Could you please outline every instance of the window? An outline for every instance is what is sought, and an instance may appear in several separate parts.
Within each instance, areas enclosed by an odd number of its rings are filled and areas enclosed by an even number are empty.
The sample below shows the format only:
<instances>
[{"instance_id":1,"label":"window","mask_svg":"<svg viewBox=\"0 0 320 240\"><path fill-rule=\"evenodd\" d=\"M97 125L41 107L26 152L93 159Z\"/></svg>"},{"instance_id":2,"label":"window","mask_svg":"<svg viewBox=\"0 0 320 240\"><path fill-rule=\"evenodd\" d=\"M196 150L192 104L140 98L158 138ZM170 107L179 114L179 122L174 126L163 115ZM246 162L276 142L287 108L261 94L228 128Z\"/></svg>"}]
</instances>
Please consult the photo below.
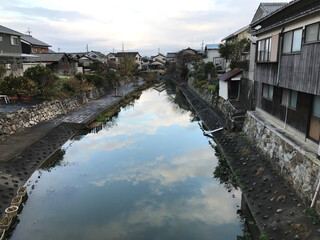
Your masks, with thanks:
<instances>
[{"instance_id":1,"label":"window","mask_svg":"<svg viewBox=\"0 0 320 240\"><path fill-rule=\"evenodd\" d=\"M313 24L306 27L306 31L305 42L307 43L311 42L320 41L320 24L318 23L314 24Z\"/></svg>"},{"instance_id":2,"label":"window","mask_svg":"<svg viewBox=\"0 0 320 240\"><path fill-rule=\"evenodd\" d=\"M320 118L320 95L316 96L314 98L313 104L312 115L318 118Z\"/></svg>"},{"instance_id":3,"label":"window","mask_svg":"<svg viewBox=\"0 0 320 240\"><path fill-rule=\"evenodd\" d=\"M14 36L11 36L11 45L18 45L18 37Z\"/></svg>"},{"instance_id":4,"label":"window","mask_svg":"<svg viewBox=\"0 0 320 240\"><path fill-rule=\"evenodd\" d=\"M3 37L1 35L0 37L0 41L3 41Z\"/></svg>"},{"instance_id":5,"label":"window","mask_svg":"<svg viewBox=\"0 0 320 240\"><path fill-rule=\"evenodd\" d=\"M298 93L297 91L287 89L283 89L282 91L282 95L281 104L282 105L286 107L288 107L296 109Z\"/></svg>"},{"instance_id":6,"label":"window","mask_svg":"<svg viewBox=\"0 0 320 240\"><path fill-rule=\"evenodd\" d=\"M298 29L293 31L287 32L285 33L283 39L283 53L287 53L298 52L301 50L302 34L302 29Z\"/></svg>"},{"instance_id":7,"label":"window","mask_svg":"<svg viewBox=\"0 0 320 240\"><path fill-rule=\"evenodd\" d=\"M263 87L263 97L267 99L272 100L273 98L273 90L274 90L272 85L264 84Z\"/></svg>"},{"instance_id":8,"label":"window","mask_svg":"<svg viewBox=\"0 0 320 240\"><path fill-rule=\"evenodd\" d=\"M257 61L270 61L271 49L271 38L269 38L262 40L258 41L258 50Z\"/></svg>"}]
</instances>

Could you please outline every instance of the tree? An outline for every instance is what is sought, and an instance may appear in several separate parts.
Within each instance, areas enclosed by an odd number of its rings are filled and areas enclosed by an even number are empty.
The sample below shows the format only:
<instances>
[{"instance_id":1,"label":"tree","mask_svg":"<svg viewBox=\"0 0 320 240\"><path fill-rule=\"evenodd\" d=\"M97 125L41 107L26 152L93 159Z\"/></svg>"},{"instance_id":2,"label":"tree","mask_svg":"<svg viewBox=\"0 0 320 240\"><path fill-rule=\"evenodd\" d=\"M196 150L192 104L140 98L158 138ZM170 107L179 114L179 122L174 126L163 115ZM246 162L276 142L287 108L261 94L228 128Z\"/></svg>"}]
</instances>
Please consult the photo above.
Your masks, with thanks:
<instances>
[{"instance_id":1,"label":"tree","mask_svg":"<svg viewBox=\"0 0 320 240\"><path fill-rule=\"evenodd\" d=\"M245 61L243 52L250 50L250 42L248 39L244 38L240 39L236 38L235 38L230 41L219 45L219 52L222 58L223 57L228 61L229 59L231 63L230 66L232 68L236 67L240 65L242 66L244 61Z\"/></svg>"},{"instance_id":2,"label":"tree","mask_svg":"<svg viewBox=\"0 0 320 240\"><path fill-rule=\"evenodd\" d=\"M47 89L53 89L58 78L52 71L52 70L47 67L39 65L37 65L37 66L29 68L24 72L24 76L30 79L36 83L42 95Z\"/></svg>"},{"instance_id":3,"label":"tree","mask_svg":"<svg viewBox=\"0 0 320 240\"><path fill-rule=\"evenodd\" d=\"M120 60L120 72L121 76L132 76L138 69L138 64L135 62L134 57L131 56L127 54L125 54Z\"/></svg>"}]
</instances>

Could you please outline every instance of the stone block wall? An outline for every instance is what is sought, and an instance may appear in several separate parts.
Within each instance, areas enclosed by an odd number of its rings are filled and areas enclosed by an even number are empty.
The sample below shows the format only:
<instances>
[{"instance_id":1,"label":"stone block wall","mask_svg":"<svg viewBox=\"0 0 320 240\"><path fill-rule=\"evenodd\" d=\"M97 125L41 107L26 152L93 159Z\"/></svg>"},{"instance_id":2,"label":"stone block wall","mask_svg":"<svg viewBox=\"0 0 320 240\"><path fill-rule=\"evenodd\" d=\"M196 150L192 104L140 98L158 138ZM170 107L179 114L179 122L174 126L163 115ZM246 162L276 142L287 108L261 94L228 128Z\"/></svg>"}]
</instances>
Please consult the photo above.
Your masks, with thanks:
<instances>
[{"instance_id":1,"label":"stone block wall","mask_svg":"<svg viewBox=\"0 0 320 240\"><path fill-rule=\"evenodd\" d=\"M214 98L212 92L207 89L199 89L195 87L194 86L195 79L192 77L190 77L188 81L188 87L199 97L208 104L213 107L214 105Z\"/></svg>"},{"instance_id":2,"label":"stone block wall","mask_svg":"<svg viewBox=\"0 0 320 240\"><path fill-rule=\"evenodd\" d=\"M293 188L296 192L306 203L310 204L319 180L320 178L320 168L319 161L315 158L307 153L297 145L279 133L278 133L276 129L257 118L253 113L248 112L243 128L243 132L248 136L252 143L262 150L262 151L271 161L275 168L279 170L281 174ZM319 195L316 205L317 210L320 211L320 197Z\"/></svg>"},{"instance_id":3,"label":"stone block wall","mask_svg":"<svg viewBox=\"0 0 320 240\"><path fill-rule=\"evenodd\" d=\"M31 127L41 122L45 121L50 120L62 114L68 113L72 110L77 108L82 105L85 104L92 99L96 99L104 95L108 89L106 88L101 88L97 89L93 89L89 91L83 92L78 96L74 98L66 99L60 101L56 100L48 101L35 105L28 109L24 108L12 113L6 114L0 118L0 142L8 136L16 133L21 132L26 128Z\"/></svg>"}]
</instances>

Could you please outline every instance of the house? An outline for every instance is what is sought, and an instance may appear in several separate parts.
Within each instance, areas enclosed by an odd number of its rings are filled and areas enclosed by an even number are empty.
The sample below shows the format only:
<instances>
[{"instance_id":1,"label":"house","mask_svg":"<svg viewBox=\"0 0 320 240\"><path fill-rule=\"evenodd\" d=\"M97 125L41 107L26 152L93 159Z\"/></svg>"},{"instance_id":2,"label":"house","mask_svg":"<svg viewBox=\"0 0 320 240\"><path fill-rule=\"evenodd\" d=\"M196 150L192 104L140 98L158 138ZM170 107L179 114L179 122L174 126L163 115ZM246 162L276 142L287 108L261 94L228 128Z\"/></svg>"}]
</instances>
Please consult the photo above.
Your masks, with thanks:
<instances>
[{"instance_id":1,"label":"house","mask_svg":"<svg viewBox=\"0 0 320 240\"><path fill-rule=\"evenodd\" d=\"M177 53L172 52L168 52L166 56L167 61L170 62L175 62L176 61L176 57Z\"/></svg>"},{"instance_id":2,"label":"house","mask_svg":"<svg viewBox=\"0 0 320 240\"><path fill-rule=\"evenodd\" d=\"M38 58L32 59L32 62L42 64L44 64L49 68L55 73L60 74L73 74L77 73L78 69L78 62L74 61L73 59L68 57L69 56L65 53L43 53L38 55Z\"/></svg>"},{"instance_id":3,"label":"house","mask_svg":"<svg viewBox=\"0 0 320 240\"><path fill-rule=\"evenodd\" d=\"M52 46L39 40L35 38L30 35L23 35L22 34L21 39L22 52L27 54L48 53L49 53L49 47L51 47Z\"/></svg>"},{"instance_id":4,"label":"house","mask_svg":"<svg viewBox=\"0 0 320 240\"><path fill-rule=\"evenodd\" d=\"M206 44L204 52L204 61L205 63L209 62L213 62L214 66L218 67L221 70L225 70L226 64L226 60L220 56L219 49L219 44Z\"/></svg>"},{"instance_id":5,"label":"house","mask_svg":"<svg viewBox=\"0 0 320 240\"><path fill-rule=\"evenodd\" d=\"M17 75L21 75L22 73L22 64L23 58L21 44L21 39L20 39L23 34L20 33L16 31L0 25L0 64L4 65L7 71L6 75L14 74Z\"/></svg>"},{"instance_id":6,"label":"house","mask_svg":"<svg viewBox=\"0 0 320 240\"><path fill-rule=\"evenodd\" d=\"M219 96L225 100L232 99L239 99L240 95L240 83L242 76L243 69L237 68L230 70L224 74L218 77L219 81Z\"/></svg>"},{"instance_id":7,"label":"house","mask_svg":"<svg viewBox=\"0 0 320 240\"><path fill-rule=\"evenodd\" d=\"M115 53L110 53L106 55L107 59L107 62L108 66L114 69L118 69L118 67L120 63L120 62L119 58L117 58Z\"/></svg>"},{"instance_id":8,"label":"house","mask_svg":"<svg viewBox=\"0 0 320 240\"><path fill-rule=\"evenodd\" d=\"M152 61L155 61L153 62L157 61L162 62L164 65L166 61L167 61L166 56L162 55L164 54L159 53L158 55L154 56L152 56Z\"/></svg>"},{"instance_id":9,"label":"house","mask_svg":"<svg viewBox=\"0 0 320 240\"><path fill-rule=\"evenodd\" d=\"M270 14L254 20L251 24L253 31L253 35L257 37L254 79L257 91L256 96L256 112L267 117L284 126L287 131L308 142L319 144L320 136L320 28L320 4L319 0L295 0L279 8Z\"/></svg>"},{"instance_id":10,"label":"house","mask_svg":"<svg viewBox=\"0 0 320 240\"><path fill-rule=\"evenodd\" d=\"M138 68L140 71L142 66L141 59L141 55L137 52L120 52L116 53L115 57L119 59L120 61L120 65L121 63L121 59L125 59L123 58L127 56L133 59L138 66Z\"/></svg>"},{"instance_id":11,"label":"house","mask_svg":"<svg viewBox=\"0 0 320 240\"><path fill-rule=\"evenodd\" d=\"M152 56L151 59L152 59L150 65L150 69L159 70L157 69L161 70L159 69L165 69L165 65L167 60L166 61L166 57L162 54L158 54L157 56Z\"/></svg>"}]
</instances>

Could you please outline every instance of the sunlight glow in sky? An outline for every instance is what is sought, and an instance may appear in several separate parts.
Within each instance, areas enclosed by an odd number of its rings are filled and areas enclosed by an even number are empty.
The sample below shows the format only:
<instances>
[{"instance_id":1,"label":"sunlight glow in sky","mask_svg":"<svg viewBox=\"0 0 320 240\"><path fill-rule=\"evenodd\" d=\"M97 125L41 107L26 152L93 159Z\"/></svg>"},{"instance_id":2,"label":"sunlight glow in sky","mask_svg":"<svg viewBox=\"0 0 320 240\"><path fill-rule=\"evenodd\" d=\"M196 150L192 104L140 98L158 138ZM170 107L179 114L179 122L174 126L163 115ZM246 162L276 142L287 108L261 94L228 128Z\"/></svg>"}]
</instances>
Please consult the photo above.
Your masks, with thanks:
<instances>
[{"instance_id":1,"label":"sunlight glow in sky","mask_svg":"<svg viewBox=\"0 0 320 240\"><path fill-rule=\"evenodd\" d=\"M202 41L206 43L220 43L222 38L250 23L261 0L226 0L222 1L214 0L164 0L160 1L140 0L133 1L129 0L119 0L115 1L105 0L93 0L89 1L77 0L57 0L53 1L45 0L1 0L0 11L0 24L25 34L29 29L34 37L51 45L53 50L57 51L59 47L64 52L85 51L87 43L90 50L96 50L105 53L121 50L123 44L126 51L138 51L143 55L153 55L158 53L158 47L163 54L189 47L200 50ZM272 0L269 2L288 2L288 0Z\"/></svg>"}]
</instances>

